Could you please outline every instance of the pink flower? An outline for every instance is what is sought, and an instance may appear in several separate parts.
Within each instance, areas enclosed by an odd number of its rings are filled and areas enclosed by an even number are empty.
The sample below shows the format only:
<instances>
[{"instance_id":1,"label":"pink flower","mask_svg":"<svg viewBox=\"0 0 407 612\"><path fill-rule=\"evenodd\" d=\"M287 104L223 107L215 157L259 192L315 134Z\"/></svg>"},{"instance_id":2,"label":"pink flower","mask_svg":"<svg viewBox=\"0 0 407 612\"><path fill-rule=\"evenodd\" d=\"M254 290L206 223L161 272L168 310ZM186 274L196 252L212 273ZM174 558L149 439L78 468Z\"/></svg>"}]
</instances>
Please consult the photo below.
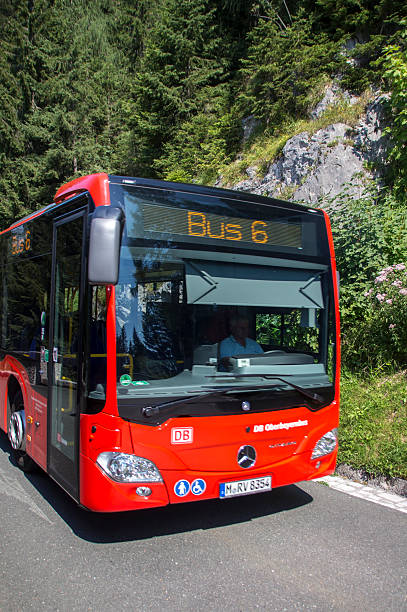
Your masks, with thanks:
<instances>
[{"instance_id":1,"label":"pink flower","mask_svg":"<svg viewBox=\"0 0 407 612\"><path fill-rule=\"evenodd\" d=\"M404 288L400 290L399 293L404 296L407 295L407 289L404 289Z\"/></svg>"},{"instance_id":2,"label":"pink flower","mask_svg":"<svg viewBox=\"0 0 407 612\"><path fill-rule=\"evenodd\" d=\"M382 294L378 293L376 296L376 297L379 302L383 302L386 296L386 294Z\"/></svg>"},{"instance_id":3,"label":"pink flower","mask_svg":"<svg viewBox=\"0 0 407 612\"><path fill-rule=\"evenodd\" d=\"M395 270L405 270L406 266L404 264L400 263L401 264L397 264L394 266Z\"/></svg>"},{"instance_id":4,"label":"pink flower","mask_svg":"<svg viewBox=\"0 0 407 612\"><path fill-rule=\"evenodd\" d=\"M388 299L387 298L386 303L391 305L393 302L393 300L392 299Z\"/></svg>"},{"instance_id":5,"label":"pink flower","mask_svg":"<svg viewBox=\"0 0 407 612\"><path fill-rule=\"evenodd\" d=\"M402 286L402 282L401 280L397 280L392 283L392 286L398 287L398 288Z\"/></svg>"},{"instance_id":6,"label":"pink flower","mask_svg":"<svg viewBox=\"0 0 407 612\"><path fill-rule=\"evenodd\" d=\"M394 324L390 324L389 327L389 329L393 329L397 326Z\"/></svg>"}]
</instances>

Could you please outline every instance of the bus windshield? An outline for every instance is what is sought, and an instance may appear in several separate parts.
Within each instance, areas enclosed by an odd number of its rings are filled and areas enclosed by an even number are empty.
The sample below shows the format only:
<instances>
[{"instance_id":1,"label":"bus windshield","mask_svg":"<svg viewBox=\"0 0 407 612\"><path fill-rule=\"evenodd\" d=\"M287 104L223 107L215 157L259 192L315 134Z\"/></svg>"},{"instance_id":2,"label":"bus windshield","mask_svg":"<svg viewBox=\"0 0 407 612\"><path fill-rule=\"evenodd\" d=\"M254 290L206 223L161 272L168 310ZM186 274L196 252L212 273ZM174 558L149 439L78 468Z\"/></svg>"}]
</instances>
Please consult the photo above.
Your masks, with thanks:
<instances>
[{"instance_id":1,"label":"bus windshield","mask_svg":"<svg viewBox=\"0 0 407 612\"><path fill-rule=\"evenodd\" d=\"M286 380L274 383L280 393L293 390L288 381L306 389L320 390L331 400L333 390L331 374L333 370L332 351L328 350L333 333L329 273L323 265L309 269L299 262L297 266L292 262L286 267L265 264L266 258L247 257L234 262L228 253L216 253L130 246L122 246L120 276L116 292L117 385L119 398L157 398L162 400L196 394L224 384L242 387L264 385L267 376L278 375Z\"/></svg>"}]
</instances>

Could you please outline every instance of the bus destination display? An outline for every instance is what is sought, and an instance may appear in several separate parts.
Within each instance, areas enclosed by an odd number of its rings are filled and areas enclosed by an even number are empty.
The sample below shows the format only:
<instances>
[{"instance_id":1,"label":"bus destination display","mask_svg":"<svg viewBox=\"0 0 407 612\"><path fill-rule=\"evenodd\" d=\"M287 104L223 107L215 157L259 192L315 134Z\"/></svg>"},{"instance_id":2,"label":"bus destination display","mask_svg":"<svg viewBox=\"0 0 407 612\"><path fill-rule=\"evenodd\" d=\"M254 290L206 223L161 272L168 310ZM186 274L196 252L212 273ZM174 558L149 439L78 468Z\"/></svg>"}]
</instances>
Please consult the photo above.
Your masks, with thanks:
<instances>
[{"instance_id":1,"label":"bus destination display","mask_svg":"<svg viewBox=\"0 0 407 612\"><path fill-rule=\"evenodd\" d=\"M22 225L13 230L9 237L11 241L10 246L12 256L17 256L27 252L31 250L31 232Z\"/></svg>"},{"instance_id":2,"label":"bus destination display","mask_svg":"<svg viewBox=\"0 0 407 612\"><path fill-rule=\"evenodd\" d=\"M270 220L249 219L237 217L232 217L210 213L142 203L135 219L134 211L126 215L128 220L128 237L167 237L175 235L187 237L200 242L210 240L228 241L230 243L248 243L254 245L275 246L302 249L302 227L300 222L286 222Z\"/></svg>"}]
</instances>

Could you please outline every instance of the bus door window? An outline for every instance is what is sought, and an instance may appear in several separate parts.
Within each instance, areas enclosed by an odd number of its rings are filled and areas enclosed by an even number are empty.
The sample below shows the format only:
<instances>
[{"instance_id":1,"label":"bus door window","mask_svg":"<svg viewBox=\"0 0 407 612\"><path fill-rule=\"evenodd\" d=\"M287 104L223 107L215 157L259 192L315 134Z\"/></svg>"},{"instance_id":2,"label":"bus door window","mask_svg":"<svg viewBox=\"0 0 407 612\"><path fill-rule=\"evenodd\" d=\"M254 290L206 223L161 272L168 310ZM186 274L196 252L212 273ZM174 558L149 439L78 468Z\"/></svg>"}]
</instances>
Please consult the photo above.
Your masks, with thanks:
<instances>
[{"instance_id":1,"label":"bus door window","mask_svg":"<svg viewBox=\"0 0 407 612\"><path fill-rule=\"evenodd\" d=\"M74 441L75 437L73 417L76 413L77 403L78 370L80 339L79 317L80 311L81 250L82 246L82 217L57 228L58 248L55 275L55 290L54 335L52 351L49 356L49 360L52 365L53 373L52 402L53 419L51 424L52 442L67 458L74 460Z\"/></svg>"}]
</instances>

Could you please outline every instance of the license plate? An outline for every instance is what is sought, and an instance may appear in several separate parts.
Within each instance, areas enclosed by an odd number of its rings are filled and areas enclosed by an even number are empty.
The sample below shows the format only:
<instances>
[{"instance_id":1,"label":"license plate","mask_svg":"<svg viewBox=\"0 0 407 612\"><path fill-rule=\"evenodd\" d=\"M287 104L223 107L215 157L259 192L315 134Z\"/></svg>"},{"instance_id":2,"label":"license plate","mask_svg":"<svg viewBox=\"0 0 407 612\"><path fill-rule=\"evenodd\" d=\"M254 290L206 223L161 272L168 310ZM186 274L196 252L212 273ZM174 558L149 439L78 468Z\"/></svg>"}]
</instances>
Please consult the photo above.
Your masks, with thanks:
<instances>
[{"instance_id":1,"label":"license plate","mask_svg":"<svg viewBox=\"0 0 407 612\"><path fill-rule=\"evenodd\" d=\"M272 490L271 481L271 476L261 477L224 483L220 483L220 491L219 498L225 498L246 495Z\"/></svg>"}]
</instances>

